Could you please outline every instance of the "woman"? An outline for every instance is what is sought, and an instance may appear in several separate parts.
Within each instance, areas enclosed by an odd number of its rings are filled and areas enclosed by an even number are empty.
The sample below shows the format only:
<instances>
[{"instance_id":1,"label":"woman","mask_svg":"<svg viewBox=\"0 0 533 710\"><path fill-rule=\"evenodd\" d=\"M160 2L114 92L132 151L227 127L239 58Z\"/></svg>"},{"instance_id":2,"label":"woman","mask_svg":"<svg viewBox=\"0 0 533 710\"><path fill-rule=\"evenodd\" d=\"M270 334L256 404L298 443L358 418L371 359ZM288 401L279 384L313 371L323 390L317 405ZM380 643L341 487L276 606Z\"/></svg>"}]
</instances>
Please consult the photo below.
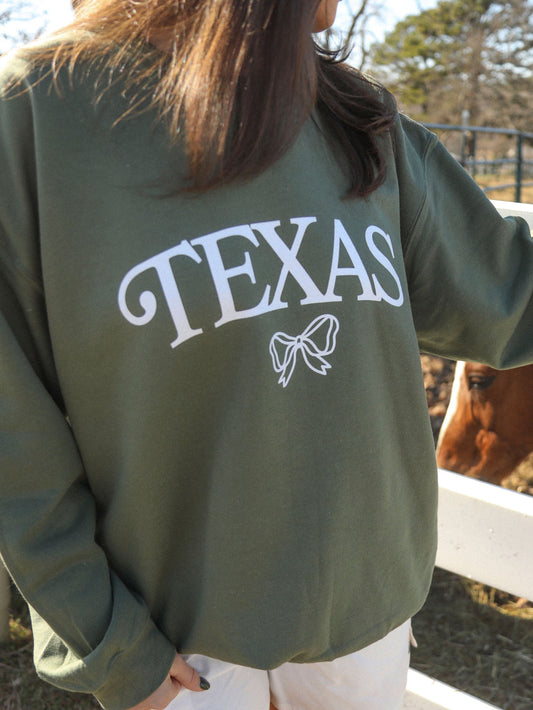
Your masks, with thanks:
<instances>
[{"instance_id":1,"label":"woman","mask_svg":"<svg viewBox=\"0 0 533 710\"><path fill-rule=\"evenodd\" d=\"M431 578L436 544L436 482L434 452L419 361L419 350L510 367L533 361L533 248L525 222L503 219L432 134L397 113L391 96L313 45L312 34L333 22L336 0L296 0L81 0L74 25L53 41L23 51L3 64L0 110L1 482L0 536L3 559L31 607L39 675L66 689L93 693L106 710L266 709L391 710L400 707L408 660L409 619L423 604Z\"/></svg>"}]
</instances>

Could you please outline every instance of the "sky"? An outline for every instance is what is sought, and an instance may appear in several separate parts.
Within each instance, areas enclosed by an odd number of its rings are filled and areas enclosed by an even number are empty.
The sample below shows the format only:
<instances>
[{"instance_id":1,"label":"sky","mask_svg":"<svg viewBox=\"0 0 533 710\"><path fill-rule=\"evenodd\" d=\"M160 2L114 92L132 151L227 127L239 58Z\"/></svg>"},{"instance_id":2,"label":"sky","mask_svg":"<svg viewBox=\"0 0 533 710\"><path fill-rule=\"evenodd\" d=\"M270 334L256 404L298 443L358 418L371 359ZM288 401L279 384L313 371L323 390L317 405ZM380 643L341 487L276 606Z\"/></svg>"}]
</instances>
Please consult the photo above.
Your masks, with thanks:
<instances>
[{"instance_id":1,"label":"sky","mask_svg":"<svg viewBox=\"0 0 533 710\"><path fill-rule=\"evenodd\" d=\"M397 21L410 14L416 14L421 10L430 8L437 4L437 0L394 0L381 0L383 10L381 18L373 20L369 26L369 30L376 40L381 40L385 32L393 28ZM72 16L71 0L25 0L30 4L34 5L36 9L46 21L47 29L52 30L67 24ZM339 2L336 25L341 29L348 15L348 3L357 8L357 0L347 0ZM36 30L43 26L44 22L36 25ZM0 12L5 1L0 0ZM29 24L27 29L31 31Z\"/></svg>"},{"instance_id":2,"label":"sky","mask_svg":"<svg viewBox=\"0 0 533 710\"><path fill-rule=\"evenodd\" d=\"M377 40L381 40L385 32L391 30L398 21L411 14L418 14L420 11L434 7L438 0L400 0L382 0L382 4L383 10L381 18L377 19L370 24L369 30L375 34ZM341 27L346 20L348 13L348 5L341 0L338 6L337 17L335 25ZM356 8L358 3L354 0L351 0L352 7Z\"/></svg>"},{"instance_id":3,"label":"sky","mask_svg":"<svg viewBox=\"0 0 533 710\"><path fill-rule=\"evenodd\" d=\"M385 0L383 4L385 8L384 17L385 25L386 29L390 29L397 21L406 15L416 13L421 9L426 9L435 5L438 0L400 0ZM33 0L35 6L47 10L50 21L50 27L53 29L67 23L71 15L71 7L70 0ZM342 24L347 12L345 7L342 2L339 4L338 17L338 24ZM382 33L382 22L374 28L378 35ZM0 0L0 6L3 4Z\"/></svg>"}]
</instances>

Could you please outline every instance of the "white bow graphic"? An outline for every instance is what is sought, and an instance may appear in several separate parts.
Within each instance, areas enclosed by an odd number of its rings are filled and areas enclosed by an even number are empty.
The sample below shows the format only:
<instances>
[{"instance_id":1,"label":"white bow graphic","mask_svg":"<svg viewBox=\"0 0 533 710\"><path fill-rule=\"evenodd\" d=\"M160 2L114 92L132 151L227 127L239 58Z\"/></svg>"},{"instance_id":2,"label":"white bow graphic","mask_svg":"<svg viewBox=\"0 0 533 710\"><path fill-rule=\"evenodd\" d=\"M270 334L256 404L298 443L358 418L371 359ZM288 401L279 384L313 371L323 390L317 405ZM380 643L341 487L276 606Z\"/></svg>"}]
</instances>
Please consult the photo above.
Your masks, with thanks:
<instances>
[{"instance_id":1,"label":"white bow graphic","mask_svg":"<svg viewBox=\"0 0 533 710\"><path fill-rule=\"evenodd\" d=\"M339 329L339 322L335 316L329 314L325 314L314 319L300 335L293 337L279 331L272 336L269 348L275 372L281 373L278 382L286 387L293 373L296 364L298 352L300 352L305 362L310 369L319 374L326 375L331 366L324 358L335 350L337 333ZM313 340L312 336L319 337L324 339L323 347L319 347Z\"/></svg>"}]
</instances>

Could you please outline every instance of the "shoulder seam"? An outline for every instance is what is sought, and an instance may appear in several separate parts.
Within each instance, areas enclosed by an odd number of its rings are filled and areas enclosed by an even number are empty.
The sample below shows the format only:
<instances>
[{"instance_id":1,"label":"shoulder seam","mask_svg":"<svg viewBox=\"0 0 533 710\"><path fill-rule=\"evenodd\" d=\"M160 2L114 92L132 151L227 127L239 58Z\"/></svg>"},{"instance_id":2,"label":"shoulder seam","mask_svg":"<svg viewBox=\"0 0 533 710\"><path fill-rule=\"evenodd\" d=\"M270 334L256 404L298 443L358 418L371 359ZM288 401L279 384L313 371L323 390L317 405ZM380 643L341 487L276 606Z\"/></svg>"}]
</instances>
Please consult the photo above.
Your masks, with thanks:
<instances>
[{"instance_id":1,"label":"shoulder seam","mask_svg":"<svg viewBox=\"0 0 533 710\"><path fill-rule=\"evenodd\" d=\"M420 218L428 199L428 189L427 178L424 181L424 192L419 207L407 232L404 251L406 256L413 239L413 236L416 231ZM435 134L430 134L425 147L423 155L424 177L425 179L427 176L427 163L430 155L438 143L439 139Z\"/></svg>"}]
</instances>

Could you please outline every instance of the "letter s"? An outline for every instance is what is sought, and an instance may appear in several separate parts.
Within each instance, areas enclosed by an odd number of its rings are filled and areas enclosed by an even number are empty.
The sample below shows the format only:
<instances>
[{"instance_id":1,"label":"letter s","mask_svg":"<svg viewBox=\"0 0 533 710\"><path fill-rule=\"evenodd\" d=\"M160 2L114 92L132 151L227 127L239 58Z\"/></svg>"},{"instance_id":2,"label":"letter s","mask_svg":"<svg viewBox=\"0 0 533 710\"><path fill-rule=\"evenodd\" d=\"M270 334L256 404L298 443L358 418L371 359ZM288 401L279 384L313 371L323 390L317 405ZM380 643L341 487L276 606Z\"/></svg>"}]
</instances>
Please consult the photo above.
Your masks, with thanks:
<instances>
[{"instance_id":1,"label":"letter s","mask_svg":"<svg viewBox=\"0 0 533 710\"><path fill-rule=\"evenodd\" d=\"M376 275L372 273L372 280L374 285L374 289L378 300L383 300L392 305L399 307L403 304L404 298L400 280L397 273L389 259L379 250L374 241L374 235L378 234L384 238L390 250L391 255L394 259L394 252L390 235L375 225L372 225L367 228L365 235L366 242L370 252L373 256L387 271L392 277L396 284L398 291L398 296L394 298L388 294L380 283Z\"/></svg>"}]
</instances>

